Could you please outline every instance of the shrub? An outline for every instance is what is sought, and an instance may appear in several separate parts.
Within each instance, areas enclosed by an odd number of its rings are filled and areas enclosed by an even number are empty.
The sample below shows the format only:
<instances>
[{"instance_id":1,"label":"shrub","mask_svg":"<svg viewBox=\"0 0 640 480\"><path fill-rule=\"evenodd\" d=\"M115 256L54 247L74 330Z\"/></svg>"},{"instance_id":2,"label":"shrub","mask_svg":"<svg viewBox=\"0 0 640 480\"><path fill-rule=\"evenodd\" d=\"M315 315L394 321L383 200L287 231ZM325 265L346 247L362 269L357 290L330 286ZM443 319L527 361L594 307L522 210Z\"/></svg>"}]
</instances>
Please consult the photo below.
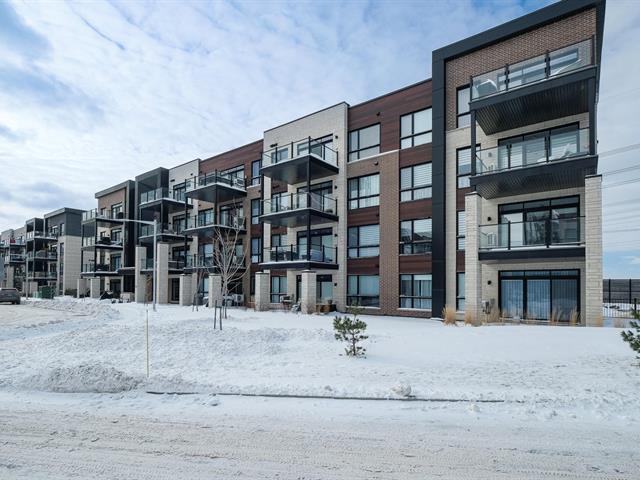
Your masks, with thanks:
<instances>
[{"instance_id":1,"label":"shrub","mask_svg":"<svg viewBox=\"0 0 640 480\"><path fill-rule=\"evenodd\" d=\"M570 313L569 324L572 326L576 326L581 323L580 322L580 316L577 310L575 309L576 308L572 309Z\"/></svg>"},{"instance_id":2,"label":"shrub","mask_svg":"<svg viewBox=\"0 0 640 480\"><path fill-rule=\"evenodd\" d=\"M637 320L640 320L640 313L634 309L632 313L636 320L631 321L630 324L631 328L635 329L637 331L635 333L630 330L622 331L621 334L624 342L628 343L631 349L638 354L636 357L640 361L640 322Z\"/></svg>"},{"instance_id":3,"label":"shrub","mask_svg":"<svg viewBox=\"0 0 640 480\"><path fill-rule=\"evenodd\" d=\"M68 288L64 290L64 295L69 296L73 296L74 298L77 294L77 289L74 289Z\"/></svg>"},{"instance_id":4,"label":"shrub","mask_svg":"<svg viewBox=\"0 0 640 480\"><path fill-rule=\"evenodd\" d=\"M361 311L359 307L350 307L348 311L352 316L347 315L335 317L333 322L334 332L334 336L336 340L343 341L347 343L345 350L346 355L356 357L365 355L366 349L358 344L369 337L364 334L368 325L358 317Z\"/></svg>"},{"instance_id":5,"label":"shrub","mask_svg":"<svg viewBox=\"0 0 640 480\"><path fill-rule=\"evenodd\" d=\"M449 306L445 306L442 311L443 324L447 325L456 325L456 312L454 308Z\"/></svg>"}]
</instances>

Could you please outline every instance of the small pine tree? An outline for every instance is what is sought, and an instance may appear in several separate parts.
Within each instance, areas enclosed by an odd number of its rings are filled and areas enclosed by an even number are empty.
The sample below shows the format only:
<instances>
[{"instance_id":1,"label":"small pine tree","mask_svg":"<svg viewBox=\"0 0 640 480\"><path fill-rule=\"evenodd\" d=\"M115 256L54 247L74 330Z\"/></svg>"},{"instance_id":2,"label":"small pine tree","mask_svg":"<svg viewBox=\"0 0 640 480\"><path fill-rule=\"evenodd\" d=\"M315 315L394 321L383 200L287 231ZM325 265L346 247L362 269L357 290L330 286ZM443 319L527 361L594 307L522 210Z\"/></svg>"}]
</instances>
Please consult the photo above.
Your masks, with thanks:
<instances>
[{"instance_id":1,"label":"small pine tree","mask_svg":"<svg viewBox=\"0 0 640 480\"><path fill-rule=\"evenodd\" d=\"M347 315L343 317L338 316L334 318L333 325L335 333L334 335L336 340L343 341L347 343L345 350L346 355L356 357L365 355L366 349L358 343L369 338L364 333L367 327L366 323L358 317L361 312L360 307L348 307L348 311L352 316Z\"/></svg>"},{"instance_id":2,"label":"small pine tree","mask_svg":"<svg viewBox=\"0 0 640 480\"><path fill-rule=\"evenodd\" d=\"M636 321L631 321L629 325L637 331L635 333L630 330L626 331L622 331L621 334L623 341L629 344L630 348L638 354L636 358L640 361L640 322ZM634 310L633 315L636 320L640 320L640 312Z\"/></svg>"}]
</instances>

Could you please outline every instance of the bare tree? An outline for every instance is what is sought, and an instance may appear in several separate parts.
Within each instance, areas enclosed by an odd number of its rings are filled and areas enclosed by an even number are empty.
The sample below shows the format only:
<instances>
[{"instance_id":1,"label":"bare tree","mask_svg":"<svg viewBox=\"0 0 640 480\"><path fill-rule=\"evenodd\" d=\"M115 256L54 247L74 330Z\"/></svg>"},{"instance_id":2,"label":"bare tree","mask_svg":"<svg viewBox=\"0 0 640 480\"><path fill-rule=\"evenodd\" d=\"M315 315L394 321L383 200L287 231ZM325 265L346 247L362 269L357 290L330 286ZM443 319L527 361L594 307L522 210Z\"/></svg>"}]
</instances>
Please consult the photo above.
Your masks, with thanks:
<instances>
[{"instance_id":1,"label":"bare tree","mask_svg":"<svg viewBox=\"0 0 640 480\"><path fill-rule=\"evenodd\" d=\"M245 263L247 247L242 242L240 238L241 233L244 229L244 217L234 217L229 219L229 225L222 228L215 228L213 237L214 241L213 256L213 269L221 278L221 291L223 298L227 297L232 284L241 280L246 273Z\"/></svg>"}]
</instances>

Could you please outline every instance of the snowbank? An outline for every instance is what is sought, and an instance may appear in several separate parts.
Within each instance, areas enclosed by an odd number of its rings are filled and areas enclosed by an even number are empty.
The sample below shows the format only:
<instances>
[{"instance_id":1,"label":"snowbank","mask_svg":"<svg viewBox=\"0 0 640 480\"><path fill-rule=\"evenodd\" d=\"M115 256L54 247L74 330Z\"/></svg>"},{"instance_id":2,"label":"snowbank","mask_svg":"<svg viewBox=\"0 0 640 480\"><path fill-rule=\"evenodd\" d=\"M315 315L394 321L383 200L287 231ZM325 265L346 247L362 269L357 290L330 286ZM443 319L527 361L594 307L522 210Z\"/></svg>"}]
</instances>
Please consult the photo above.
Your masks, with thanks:
<instances>
[{"instance_id":1,"label":"snowbank","mask_svg":"<svg viewBox=\"0 0 640 480\"><path fill-rule=\"evenodd\" d=\"M141 379L130 376L119 370L97 363L76 365L68 367L61 367L55 368L47 373L40 374L32 377L23 383L24 387L34 390L41 390L65 393L115 393L134 389L141 383Z\"/></svg>"}]
</instances>

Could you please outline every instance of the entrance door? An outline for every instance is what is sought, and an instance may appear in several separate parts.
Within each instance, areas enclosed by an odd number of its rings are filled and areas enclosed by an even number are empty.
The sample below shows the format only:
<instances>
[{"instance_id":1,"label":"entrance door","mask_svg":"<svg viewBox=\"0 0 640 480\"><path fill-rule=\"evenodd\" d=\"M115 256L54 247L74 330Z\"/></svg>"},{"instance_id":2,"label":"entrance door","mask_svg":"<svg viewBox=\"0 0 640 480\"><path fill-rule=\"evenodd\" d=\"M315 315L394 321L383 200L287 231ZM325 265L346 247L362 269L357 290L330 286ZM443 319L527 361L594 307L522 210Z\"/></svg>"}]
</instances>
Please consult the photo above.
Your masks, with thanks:
<instances>
[{"instance_id":1,"label":"entrance door","mask_svg":"<svg viewBox=\"0 0 640 480\"><path fill-rule=\"evenodd\" d=\"M170 302L175 303L179 302L180 287L179 282L179 278L172 278L170 281Z\"/></svg>"}]
</instances>

